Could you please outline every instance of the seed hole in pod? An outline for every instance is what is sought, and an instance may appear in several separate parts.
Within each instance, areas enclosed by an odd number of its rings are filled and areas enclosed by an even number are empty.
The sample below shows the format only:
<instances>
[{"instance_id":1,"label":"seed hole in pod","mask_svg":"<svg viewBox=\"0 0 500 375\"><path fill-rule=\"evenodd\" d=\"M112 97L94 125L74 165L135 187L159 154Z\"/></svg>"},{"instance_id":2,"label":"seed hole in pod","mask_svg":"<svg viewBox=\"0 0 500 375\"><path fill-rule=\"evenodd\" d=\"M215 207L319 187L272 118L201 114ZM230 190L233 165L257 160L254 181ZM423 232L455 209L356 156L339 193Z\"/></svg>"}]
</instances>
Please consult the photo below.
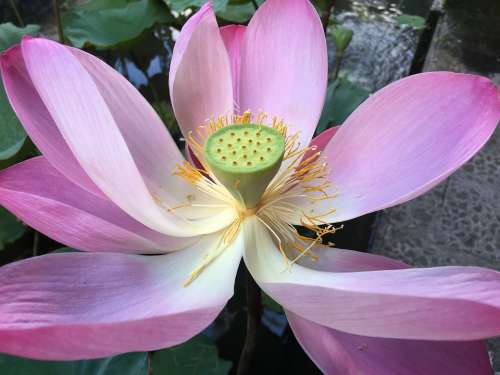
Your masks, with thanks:
<instances>
[{"instance_id":1,"label":"seed hole in pod","mask_svg":"<svg viewBox=\"0 0 500 375\"><path fill-rule=\"evenodd\" d=\"M235 167L238 163L236 161L233 161L232 163Z\"/></svg>"},{"instance_id":2,"label":"seed hole in pod","mask_svg":"<svg viewBox=\"0 0 500 375\"><path fill-rule=\"evenodd\" d=\"M249 134L248 131L244 131L244 135L248 135Z\"/></svg>"},{"instance_id":3,"label":"seed hole in pod","mask_svg":"<svg viewBox=\"0 0 500 375\"><path fill-rule=\"evenodd\" d=\"M222 156L222 160L226 160L226 156Z\"/></svg>"},{"instance_id":4,"label":"seed hole in pod","mask_svg":"<svg viewBox=\"0 0 500 375\"><path fill-rule=\"evenodd\" d=\"M243 156L244 159L247 159L248 157L245 153Z\"/></svg>"},{"instance_id":5,"label":"seed hole in pod","mask_svg":"<svg viewBox=\"0 0 500 375\"><path fill-rule=\"evenodd\" d=\"M246 145L242 145L242 149L246 149L248 147Z\"/></svg>"},{"instance_id":6,"label":"seed hole in pod","mask_svg":"<svg viewBox=\"0 0 500 375\"><path fill-rule=\"evenodd\" d=\"M257 146L260 146L261 144L262 143L258 141L256 142Z\"/></svg>"},{"instance_id":7,"label":"seed hole in pod","mask_svg":"<svg viewBox=\"0 0 500 375\"><path fill-rule=\"evenodd\" d=\"M260 159L262 161L264 161L264 157L261 156Z\"/></svg>"},{"instance_id":8,"label":"seed hole in pod","mask_svg":"<svg viewBox=\"0 0 500 375\"><path fill-rule=\"evenodd\" d=\"M223 139L221 138L219 138L218 141L219 143L223 143Z\"/></svg>"},{"instance_id":9,"label":"seed hole in pod","mask_svg":"<svg viewBox=\"0 0 500 375\"><path fill-rule=\"evenodd\" d=\"M259 137L261 136L261 132L260 131L256 133L256 136Z\"/></svg>"},{"instance_id":10,"label":"seed hole in pod","mask_svg":"<svg viewBox=\"0 0 500 375\"><path fill-rule=\"evenodd\" d=\"M250 162L249 160L246 164L248 165L246 166L251 166L252 164L251 160Z\"/></svg>"},{"instance_id":11,"label":"seed hole in pod","mask_svg":"<svg viewBox=\"0 0 500 375\"><path fill-rule=\"evenodd\" d=\"M271 142L272 141L271 137L268 137L266 138L267 142Z\"/></svg>"},{"instance_id":12,"label":"seed hole in pod","mask_svg":"<svg viewBox=\"0 0 500 375\"><path fill-rule=\"evenodd\" d=\"M253 154L257 154L257 150L253 150Z\"/></svg>"},{"instance_id":13,"label":"seed hole in pod","mask_svg":"<svg viewBox=\"0 0 500 375\"><path fill-rule=\"evenodd\" d=\"M251 138L250 140L249 138L248 143L252 143L253 142Z\"/></svg>"},{"instance_id":14,"label":"seed hole in pod","mask_svg":"<svg viewBox=\"0 0 500 375\"><path fill-rule=\"evenodd\" d=\"M241 142L241 138L237 138L237 142Z\"/></svg>"},{"instance_id":15,"label":"seed hole in pod","mask_svg":"<svg viewBox=\"0 0 500 375\"><path fill-rule=\"evenodd\" d=\"M236 135L234 134L236 133L232 132L230 134L232 137Z\"/></svg>"},{"instance_id":16,"label":"seed hole in pod","mask_svg":"<svg viewBox=\"0 0 500 375\"><path fill-rule=\"evenodd\" d=\"M217 149L217 153L221 153L222 150L219 148Z\"/></svg>"},{"instance_id":17,"label":"seed hole in pod","mask_svg":"<svg viewBox=\"0 0 500 375\"><path fill-rule=\"evenodd\" d=\"M232 147L232 144L228 144L227 147L230 148Z\"/></svg>"},{"instance_id":18,"label":"seed hole in pod","mask_svg":"<svg viewBox=\"0 0 500 375\"><path fill-rule=\"evenodd\" d=\"M268 152L271 152L272 149L269 147L267 149Z\"/></svg>"},{"instance_id":19,"label":"seed hole in pod","mask_svg":"<svg viewBox=\"0 0 500 375\"><path fill-rule=\"evenodd\" d=\"M233 150L232 153L232 155L236 155L236 150Z\"/></svg>"}]
</instances>

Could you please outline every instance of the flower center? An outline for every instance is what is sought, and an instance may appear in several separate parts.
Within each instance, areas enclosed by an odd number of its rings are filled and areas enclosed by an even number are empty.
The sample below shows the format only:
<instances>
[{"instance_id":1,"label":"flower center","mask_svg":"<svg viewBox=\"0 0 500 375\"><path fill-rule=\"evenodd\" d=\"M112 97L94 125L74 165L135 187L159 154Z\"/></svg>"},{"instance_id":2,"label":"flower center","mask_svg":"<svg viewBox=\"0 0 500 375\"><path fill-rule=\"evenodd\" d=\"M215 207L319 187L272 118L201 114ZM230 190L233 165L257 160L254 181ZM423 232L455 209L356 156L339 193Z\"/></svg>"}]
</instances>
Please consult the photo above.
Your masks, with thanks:
<instances>
[{"instance_id":1,"label":"flower center","mask_svg":"<svg viewBox=\"0 0 500 375\"><path fill-rule=\"evenodd\" d=\"M245 219L250 216L256 217L270 232L274 236L285 263L288 268L305 255L314 260L315 256L311 251L316 244L321 244L325 235L334 233L340 228L326 222L324 218L334 212L334 208L321 213L314 209L315 202L334 199L336 194L330 194L327 164L315 146L301 146L298 141L299 133L288 135L288 127L281 118L274 117L268 122L266 113L260 113L255 116L249 110L241 115L222 116L211 119L188 134L186 142L202 167L197 167L187 161L178 167L174 174L213 198L218 202L214 206L234 209L235 218L232 224L222 231L220 239L212 248L208 249L202 262L192 271L184 285L187 286L227 248L236 238ZM316 234L311 238L302 236L297 230L297 224ZM180 209L202 205L190 202L173 209Z\"/></svg>"},{"instance_id":2,"label":"flower center","mask_svg":"<svg viewBox=\"0 0 500 375\"><path fill-rule=\"evenodd\" d=\"M267 126L256 124L246 124L242 125L229 125L218 130L209 136L205 143L204 154L206 161L217 178L244 207L251 208L256 206L269 183L279 170L285 151L285 137L276 130Z\"/></svg>"}]
</instances>

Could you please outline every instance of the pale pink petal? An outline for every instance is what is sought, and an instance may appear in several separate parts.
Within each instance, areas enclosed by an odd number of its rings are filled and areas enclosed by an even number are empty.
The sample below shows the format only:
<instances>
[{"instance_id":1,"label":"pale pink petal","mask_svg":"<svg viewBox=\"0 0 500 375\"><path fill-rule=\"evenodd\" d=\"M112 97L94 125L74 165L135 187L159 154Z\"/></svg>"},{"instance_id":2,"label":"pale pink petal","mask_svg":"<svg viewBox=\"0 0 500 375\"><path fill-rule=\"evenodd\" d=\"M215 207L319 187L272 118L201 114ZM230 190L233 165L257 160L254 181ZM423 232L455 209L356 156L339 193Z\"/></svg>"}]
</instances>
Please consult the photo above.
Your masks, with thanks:
<instances>
[{"instance_id":1,"label":"pale pink petal","mask_svg":"<svg viewBox=\"0 0 500 375\"><path fill-rule=\"evenodd\" d=\"M148 228L131 218L108 199L94 195L76 185L66 178L43 157L36 157L4 170L0 172L0 203L27 224L51 238L66 245L80 250L93 251L109 251L133 253L162 253L183 248L196 241L198 238L174 237L163 235Z\"/></svg>"},{"instance_id":2,"label":"pale pink petal","mask_svg":"<svg viewBox=\"0 0 500 375\"><path fill-rule=\"evenodd\" d=\"M61 171L69 180L98 195L103 195L81 167L66 143L54 121L35 88L27 71L20 46L18 45L0 55L0 69L6 93L13 108L33 142L54 167Z\"/></svg>"},{"instance_id":3,"label":"pale pink petal","mask_svg":"<svg viewBox=\"0 0 500 375\"><path fill-rule=\"evenodd\" d=\"M435 72L414 75L391 84L369 98L349 117L324 150L331 172L330 177L338 197L333 200L326 200L317 207L317 211L335 208L336 212L324 219L328 221L343 221L413 199L436 185L469 160L487 141L495 129L500 118L500 96L498 90L490 80L479 76L442 72Z\"/></svg>"},{"instance_id":4,"label":"pale pink petal","mask_svg":"<svg viewBox=\"0 0 500 375\"><path fill-rule=\"evenodd\" d=\"M193 130L202 125L207 119L233 113L233 101L231 73L231 68L228 55L218 27L211 3L207 3L189 20L183 28L174 49L169 78L170 95L175 115L185 138Z\"/></svg>"},{"instance_id":5,"label":"pale pink petal","mask_svg":"<svg viewBox=\"0 0 500 375\"><path fill-rule=\"evenodd\" d=\"M184 158L156 112L132 84L119 73L101 60L88 53L72 47L70 50L89 74L96 85L124 139L131 154L149 190L155 194L162 197L169 205L174 206L186 201L186 195L198 194L196 190L179 178L173 178L172 174L178 164L183 162Z\"/></svg>"},{"instance_id":6,"label":"pale pink petal","mask_svg":"<svg viewBox=\"0 0 500 375\"><path fill-rule=\"evenodd\" d=\"M152 229L171 235L186 236L212 232L226 226L233 218L230 212L222 212L220 220L200 220L195 223L187 221L176 212L169 210L168 202L161 207L157 198L148 188L138 168L138 164L130 150L124 135L116 122L105 98L109 100L109 95L102 95L92 76L76 57L71 50L57 43L42 39L23 40L22 50L25 63L33 84L46 106L59 130L78 161L87 174L105 195L131 216ZM133 129L125 133L129 136L137 132ZM156 168L161 168L160 162Z\"/></svg>"},{"instance_id":7,"label":"pale pink petal","mask_svg":"<svg viewBox=\"0 0 500 375\"><path fill-rule=\"evenodd\" d=\"M314 362L325 374L334 375L383 375L387 374L410 375L441 375L445 374L462 375L490 375L492 371L486 346L482 341L469 342L448 342L389 339L377 338L353 335L319 325L292 313L287 311L287 318L294 333L301 345Z\"/></svg>"},{"instance_id":8,"label":"pale pink petal","mask_svg":"<svg viewBox=\"0 0 500 375\"><path fill-rule=\"evenodd\" d=\"M318 15L312 4L306 0L267 0L258 9L247 27L241 51L240 96L240 110L263 111L272 116L282 117L289 126L289 133L293 134L300 131L300 141L303 147L309 144L321 114L326 93L328 68L327 59L327 50L324 32Z\"/></svg>"},{"instance_id":9,"label":"pale pink petal","mask_svg":"<svg viewBox=\"0 0 500 375\"><path fill-rule=\"evenodd\" d=\"M113 355L126 352L155 350L181 343L198 333L214 320L233 293L234 280L241 256L242 245L238 239L188 286L184 285L192 271L202 262L205 252L218 241L218 236L210 235L188 249L161 256L146 256L104 253L83 253L57 254L29 259L0 268L0 352L38 359L67 360L94 358Z\"/></svg>"},{"instance_id":10,"label":"pale pink petal","mask_svg":"<svg viewBox=\"0 0 500 375\"><path fill-rule=\"evenodd\" d=\"M233 91L233 95L235 104L236 112L239 112L239 105L240 91L239 87L240 83L241 47L246 28L246 26L240 25L229 25L220 28L220 32L228 53L230 61Z\"/></svg>"},{"instance_id":11,"label":"pale pink petal","mask_svg":"<svg viewBox=\"0 0 500 375\"><path fill-rule=\"evenodd\" d=\"M175 42L174 48L170 64L169 75L169 88L170 94L172 94L175 77L180 63L193 33L196 29L198 25L208 13L213 13L212 3L206 2L198 11L189 18L183 26Z\"/></svg>"},{"instance_id":12,"label":"pale pink petal","mask_svg":"<svg viewBox=\"0 0 500 375\"><path fill-rule=\"evenodd\" d=\"M251 218L245 221L246 248L245 261L252 275L266 293L289 310L296 314L322 325L358 335L391 338L437 340L475 340L500 335L500 272L476 267L448 267L413 269L393 269L386 271L340 272L319 271L295 264L289 269L267 229L255 219ZM328 251L337 251L332 248Z\"/></svg>"}]
</instances>

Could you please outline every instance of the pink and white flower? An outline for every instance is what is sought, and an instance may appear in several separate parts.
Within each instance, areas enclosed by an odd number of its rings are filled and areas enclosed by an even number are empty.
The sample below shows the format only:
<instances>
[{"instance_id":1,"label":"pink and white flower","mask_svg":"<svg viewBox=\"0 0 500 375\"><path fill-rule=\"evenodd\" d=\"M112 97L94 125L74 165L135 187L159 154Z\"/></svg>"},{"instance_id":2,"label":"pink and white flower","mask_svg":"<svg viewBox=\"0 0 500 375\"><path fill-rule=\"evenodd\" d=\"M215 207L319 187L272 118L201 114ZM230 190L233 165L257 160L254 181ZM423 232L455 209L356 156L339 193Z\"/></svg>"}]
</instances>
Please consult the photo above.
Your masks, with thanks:
<instances>
[{"instance_id":1,"label":"pink and white flower","mask_svg":"<svg viewBox=\"0 0 500 375\"><path fill-rule=\"evenodd\" d=\"M1 73L8 97L24 127L43 154L0 172L0 203L32 227L58 241L86 252L45 255L10 264L0 269L0 352L42 359L76 359L102 357L130 351L154 350L183 342L210 325L232 295L235 275L242 258L260 287L286 309L291 326L304 349L324 372L334 374L444 374L487 374L491 366L482 339L500 334L500 272L474 267L411 268L401 262L374 255L333 248L296 236L293 225L306 224L321 234L336 228L322 223L336 223L408 201L431 189L471 158L488 141L500 118L500 93L489 80L477 76L444 72L418 74L396 82L369 97L343 124L312 139L323 105L327 81L327 54L324 34L316 11L307 0L269 0L260 7L248 26L219 27L209 3L187 21L176 44L170 70L170 94L181 132L196 146L207 128L225 126L232 121L270 123L262 113L276 115L275 126L287 132L290 151L282 167L256 207L245 208L219 182L198 152L197 156L206 168L203 172L187 163L155 112L133 86L111 68L90 54L45 39L27 38L1 56ZM303 163L315 151L306 147L310 144L323 153Z\"/></svg>"}]
</instances>

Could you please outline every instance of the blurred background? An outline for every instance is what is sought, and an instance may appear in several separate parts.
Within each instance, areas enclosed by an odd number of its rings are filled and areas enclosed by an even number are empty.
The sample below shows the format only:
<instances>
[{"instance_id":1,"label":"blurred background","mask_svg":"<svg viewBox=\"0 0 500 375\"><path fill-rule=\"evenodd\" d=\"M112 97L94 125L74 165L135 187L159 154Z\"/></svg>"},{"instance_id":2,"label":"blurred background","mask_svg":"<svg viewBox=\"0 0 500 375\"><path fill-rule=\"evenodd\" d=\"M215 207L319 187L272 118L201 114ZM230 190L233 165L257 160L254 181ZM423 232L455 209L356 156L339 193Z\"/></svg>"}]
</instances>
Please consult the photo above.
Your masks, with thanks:
<instances>
[{"instance_id":1,"label":"blurred background","mask_svg":"<svg viewBox=\"0 0 500 375\"><path fill-rule=\"evenodd\" d=\"M474 73L486 76L500 84L500 0L412 0L384 1L314 0L328 39L330 79L325 106L317 132L341 123L370 94L395 80L424 71L443 70ZM169 100L168 73L173 46L181 28L189 16L203 4L204 0L0 0L0 52L17 43L23 35L42 35L88 51L100 57L131 81L152 104L179 145L184 146ZM500 269L500 136L497 132L483 150L463 168L429 193L409 203L345 223L345 228L331 239L339 247L387 255L416 266L475 265ZM218 319L202 334L180 346L151 353L133 353L100 360L44 363L0 354L0 374L118 374L122 375L171 374L234 374L244 341L246 319L244 273L239 272L235 295ZM298 345L288 325L281 307L263 294L262 301L262 326L258 334L258 348L252 372L266 374L313 374L320 373ZM0 265L29 257L56 251L72 251L27 227L0 206ZM0 170L38 154L10 107L0 82ZM220 26L235 23L246 24L262 0L215 0L214 5ZM490 353L495 369L500 374L500 341L490 340Z\"/></svg>"}]
</instances>

